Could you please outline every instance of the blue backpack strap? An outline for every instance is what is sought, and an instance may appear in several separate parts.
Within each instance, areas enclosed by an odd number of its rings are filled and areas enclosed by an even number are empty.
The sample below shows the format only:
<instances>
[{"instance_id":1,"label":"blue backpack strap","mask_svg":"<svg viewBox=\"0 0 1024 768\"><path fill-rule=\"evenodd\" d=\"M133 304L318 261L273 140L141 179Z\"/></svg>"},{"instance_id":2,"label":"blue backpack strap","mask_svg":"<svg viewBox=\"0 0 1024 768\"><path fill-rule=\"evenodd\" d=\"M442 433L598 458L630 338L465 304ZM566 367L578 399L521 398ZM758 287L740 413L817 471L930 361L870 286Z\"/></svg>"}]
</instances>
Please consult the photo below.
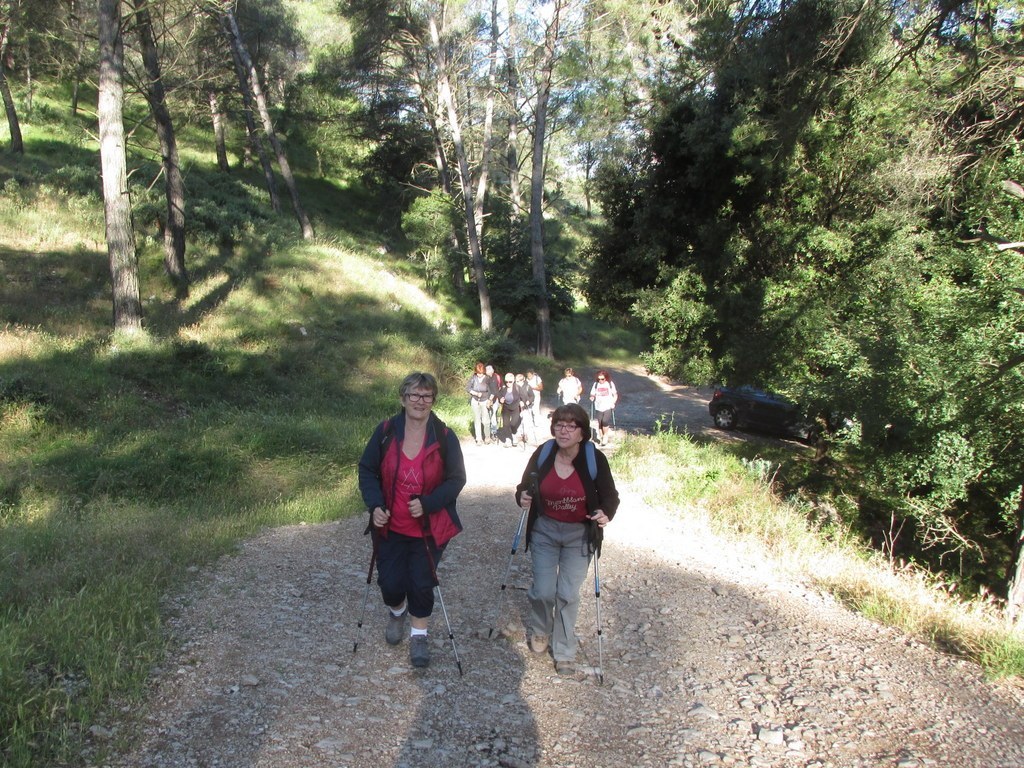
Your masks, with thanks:
<instances>
[{"instance_id":1,"label":"blue backpack strap","mask_svg":"<svg viewBox=\"0 0 1024 768\"><path fill-rule=\"evenodd\" d=\"M544 464L556 444L554 439L548 439L541 447L537 463L538 467Z\"/></svg>"},{"instance_id":2,"label":"blue backpack strap","mask_svg":"<svg viewBox=\"0 0 1024 768\"><path fill-rule=\"evenodd\" d=\"M592 480L596 480L597 472L596 449L592 441L587 440L584 444L584 449L588 470ZM544 464L556 444L555 439L550 439L544 443L541 447L537 463L538 467Z\"/></svg>"},{"instance_id":3,"label":"blue backpack strap","mask_svg":"<svg viewBox=\"0 0 1024 768\"><path fill-rule=\"evenodd\" d=\"M596 449L592 441L589 440L585 442L585 451L588 469L592 480L596 481L597 472Z\"/></svg>"}]
</instances>

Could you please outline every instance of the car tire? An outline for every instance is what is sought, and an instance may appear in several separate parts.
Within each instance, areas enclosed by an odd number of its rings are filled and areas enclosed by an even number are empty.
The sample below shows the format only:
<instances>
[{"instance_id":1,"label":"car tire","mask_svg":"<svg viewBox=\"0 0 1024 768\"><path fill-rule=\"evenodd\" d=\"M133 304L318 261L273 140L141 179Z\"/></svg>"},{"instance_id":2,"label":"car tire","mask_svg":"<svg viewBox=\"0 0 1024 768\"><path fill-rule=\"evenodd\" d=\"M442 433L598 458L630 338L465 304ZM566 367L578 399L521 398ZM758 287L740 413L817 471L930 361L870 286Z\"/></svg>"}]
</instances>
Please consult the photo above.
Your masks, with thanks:
<instances>
[{"instance_id":1,"label":"car tire","mask_svg":"<svg viewBox=\"0 0 1024 768\"><path fill-rule=\"evenodd\" d=\"M722 406L713 414L713 420L716 427L725 430L730 430L736 427L736 411L730 406Z\"/></svg>"}]
</instances>

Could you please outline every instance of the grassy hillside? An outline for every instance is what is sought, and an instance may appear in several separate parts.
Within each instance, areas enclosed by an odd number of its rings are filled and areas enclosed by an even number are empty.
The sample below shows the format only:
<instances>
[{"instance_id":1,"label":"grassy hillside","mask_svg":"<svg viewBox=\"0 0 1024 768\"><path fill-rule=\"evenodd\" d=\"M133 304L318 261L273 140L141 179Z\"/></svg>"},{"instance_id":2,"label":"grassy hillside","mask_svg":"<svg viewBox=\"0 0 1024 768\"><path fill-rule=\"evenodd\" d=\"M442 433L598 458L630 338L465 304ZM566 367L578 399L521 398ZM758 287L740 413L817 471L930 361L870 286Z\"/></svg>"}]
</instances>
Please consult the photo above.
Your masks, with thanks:
<instances>
[{"instance_id":1,"label":"grassy hillside","mask_svg":"<svg viewBox=\"0 0 1024 768\"><path fill-rule=\"evenodd\" d=\"M189 299L177 303L162 273L162 247L145 221L149 200L139 200L141 278L148 333L140 338L110 338L111 302L94 152L72 118L25 125L26 156L0 158L0 705L0 762L14 766L49 764L73 753L82 732L135 694L161 649L159 600L164 592L262 526L326 520L361 511L352 469L374 423L397 408L396 383L411 369L434 370L451 382L445 347L457 345L466 320L403 277L404 263L387 255L378 213L387 207L321 181L305 185L320 238L303 244L287 216L270 217L258 187L241 172L225 177L199 162L189 167L190 220L204 226L190 242L188 265L193 282ZM443 418L460 419L462 398L443 398L437 407Z\"/></svg>"}]
</instances>

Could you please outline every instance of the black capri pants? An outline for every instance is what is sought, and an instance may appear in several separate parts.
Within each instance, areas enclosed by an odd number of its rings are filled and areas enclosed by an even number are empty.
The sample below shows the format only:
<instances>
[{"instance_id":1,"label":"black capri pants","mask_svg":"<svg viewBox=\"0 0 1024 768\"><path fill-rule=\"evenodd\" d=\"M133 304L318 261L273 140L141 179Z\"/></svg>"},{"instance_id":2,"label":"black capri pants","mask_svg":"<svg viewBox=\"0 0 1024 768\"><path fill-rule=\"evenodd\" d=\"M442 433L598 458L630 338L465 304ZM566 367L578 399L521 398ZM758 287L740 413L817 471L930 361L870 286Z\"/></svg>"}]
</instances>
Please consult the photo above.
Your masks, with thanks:
<instances>
[{"instance_id":1,"label":"black capri pants","mask_svg":"<svg viewBox=\"0 0 1024 768\"><path fill-rule=\"evenodd\" d=\"M435 547L433 539L412 537L390 531L386 537L374 531L377 549L377 559L378 583L384 603L391 608L407 602L409 614L417 618L426 618L432 614L434 602L435 572L444 549Z\"/></svg>"}]
</instances>

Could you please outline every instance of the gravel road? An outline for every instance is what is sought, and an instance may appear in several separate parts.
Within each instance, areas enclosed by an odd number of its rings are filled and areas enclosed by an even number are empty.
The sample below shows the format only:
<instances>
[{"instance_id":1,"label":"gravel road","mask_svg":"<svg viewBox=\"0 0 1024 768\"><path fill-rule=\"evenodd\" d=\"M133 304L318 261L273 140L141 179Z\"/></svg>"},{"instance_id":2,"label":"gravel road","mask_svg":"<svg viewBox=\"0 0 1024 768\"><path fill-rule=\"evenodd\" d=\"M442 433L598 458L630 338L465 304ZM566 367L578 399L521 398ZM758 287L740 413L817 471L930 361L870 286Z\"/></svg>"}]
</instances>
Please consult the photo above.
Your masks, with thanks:
<instances>
[{"instance_id":1,"label":"gravel road","mask_svg":"<svg viewBox=\"0 0 1024 768\"><path fill-rule=\"evenodd\" d=\"M464 443L469 483L459 502L466 531L452 542L438 571L462 670L460 674L439 607L432 624L433 663L424 671L410 667L406 645L390 647L383 642L384 610L374 588L362 631L357 628L370 552L362 515L336 523L267 530L200 575L185 593L168 598L169 627L175 638L174 652L153 676L150 695L134 725L96 724L97 743L115 734L135 736L133 750L103 762L112 766L260 768L471 766L582 768L586 766L982 767L1024 766L1024 704L1018 688L985 682L976 666L934 650L857 615L781 573L773 564L699 529L672 510L650 508L626 486L620 513L608 528L601 566L601 643L592 583L588 583L579 622L583 666L575 679L557 677L550 657L528 651L522 626L530 568L522 550L516 554L500 620L495 613L519 515L511 493L528 457L518 449ZM641 432L659 413L675 413L688 427L710 429L705 392L675 388L634 371L613 372L622 397L619 425Z\"/></svg>"}]
</instances>

